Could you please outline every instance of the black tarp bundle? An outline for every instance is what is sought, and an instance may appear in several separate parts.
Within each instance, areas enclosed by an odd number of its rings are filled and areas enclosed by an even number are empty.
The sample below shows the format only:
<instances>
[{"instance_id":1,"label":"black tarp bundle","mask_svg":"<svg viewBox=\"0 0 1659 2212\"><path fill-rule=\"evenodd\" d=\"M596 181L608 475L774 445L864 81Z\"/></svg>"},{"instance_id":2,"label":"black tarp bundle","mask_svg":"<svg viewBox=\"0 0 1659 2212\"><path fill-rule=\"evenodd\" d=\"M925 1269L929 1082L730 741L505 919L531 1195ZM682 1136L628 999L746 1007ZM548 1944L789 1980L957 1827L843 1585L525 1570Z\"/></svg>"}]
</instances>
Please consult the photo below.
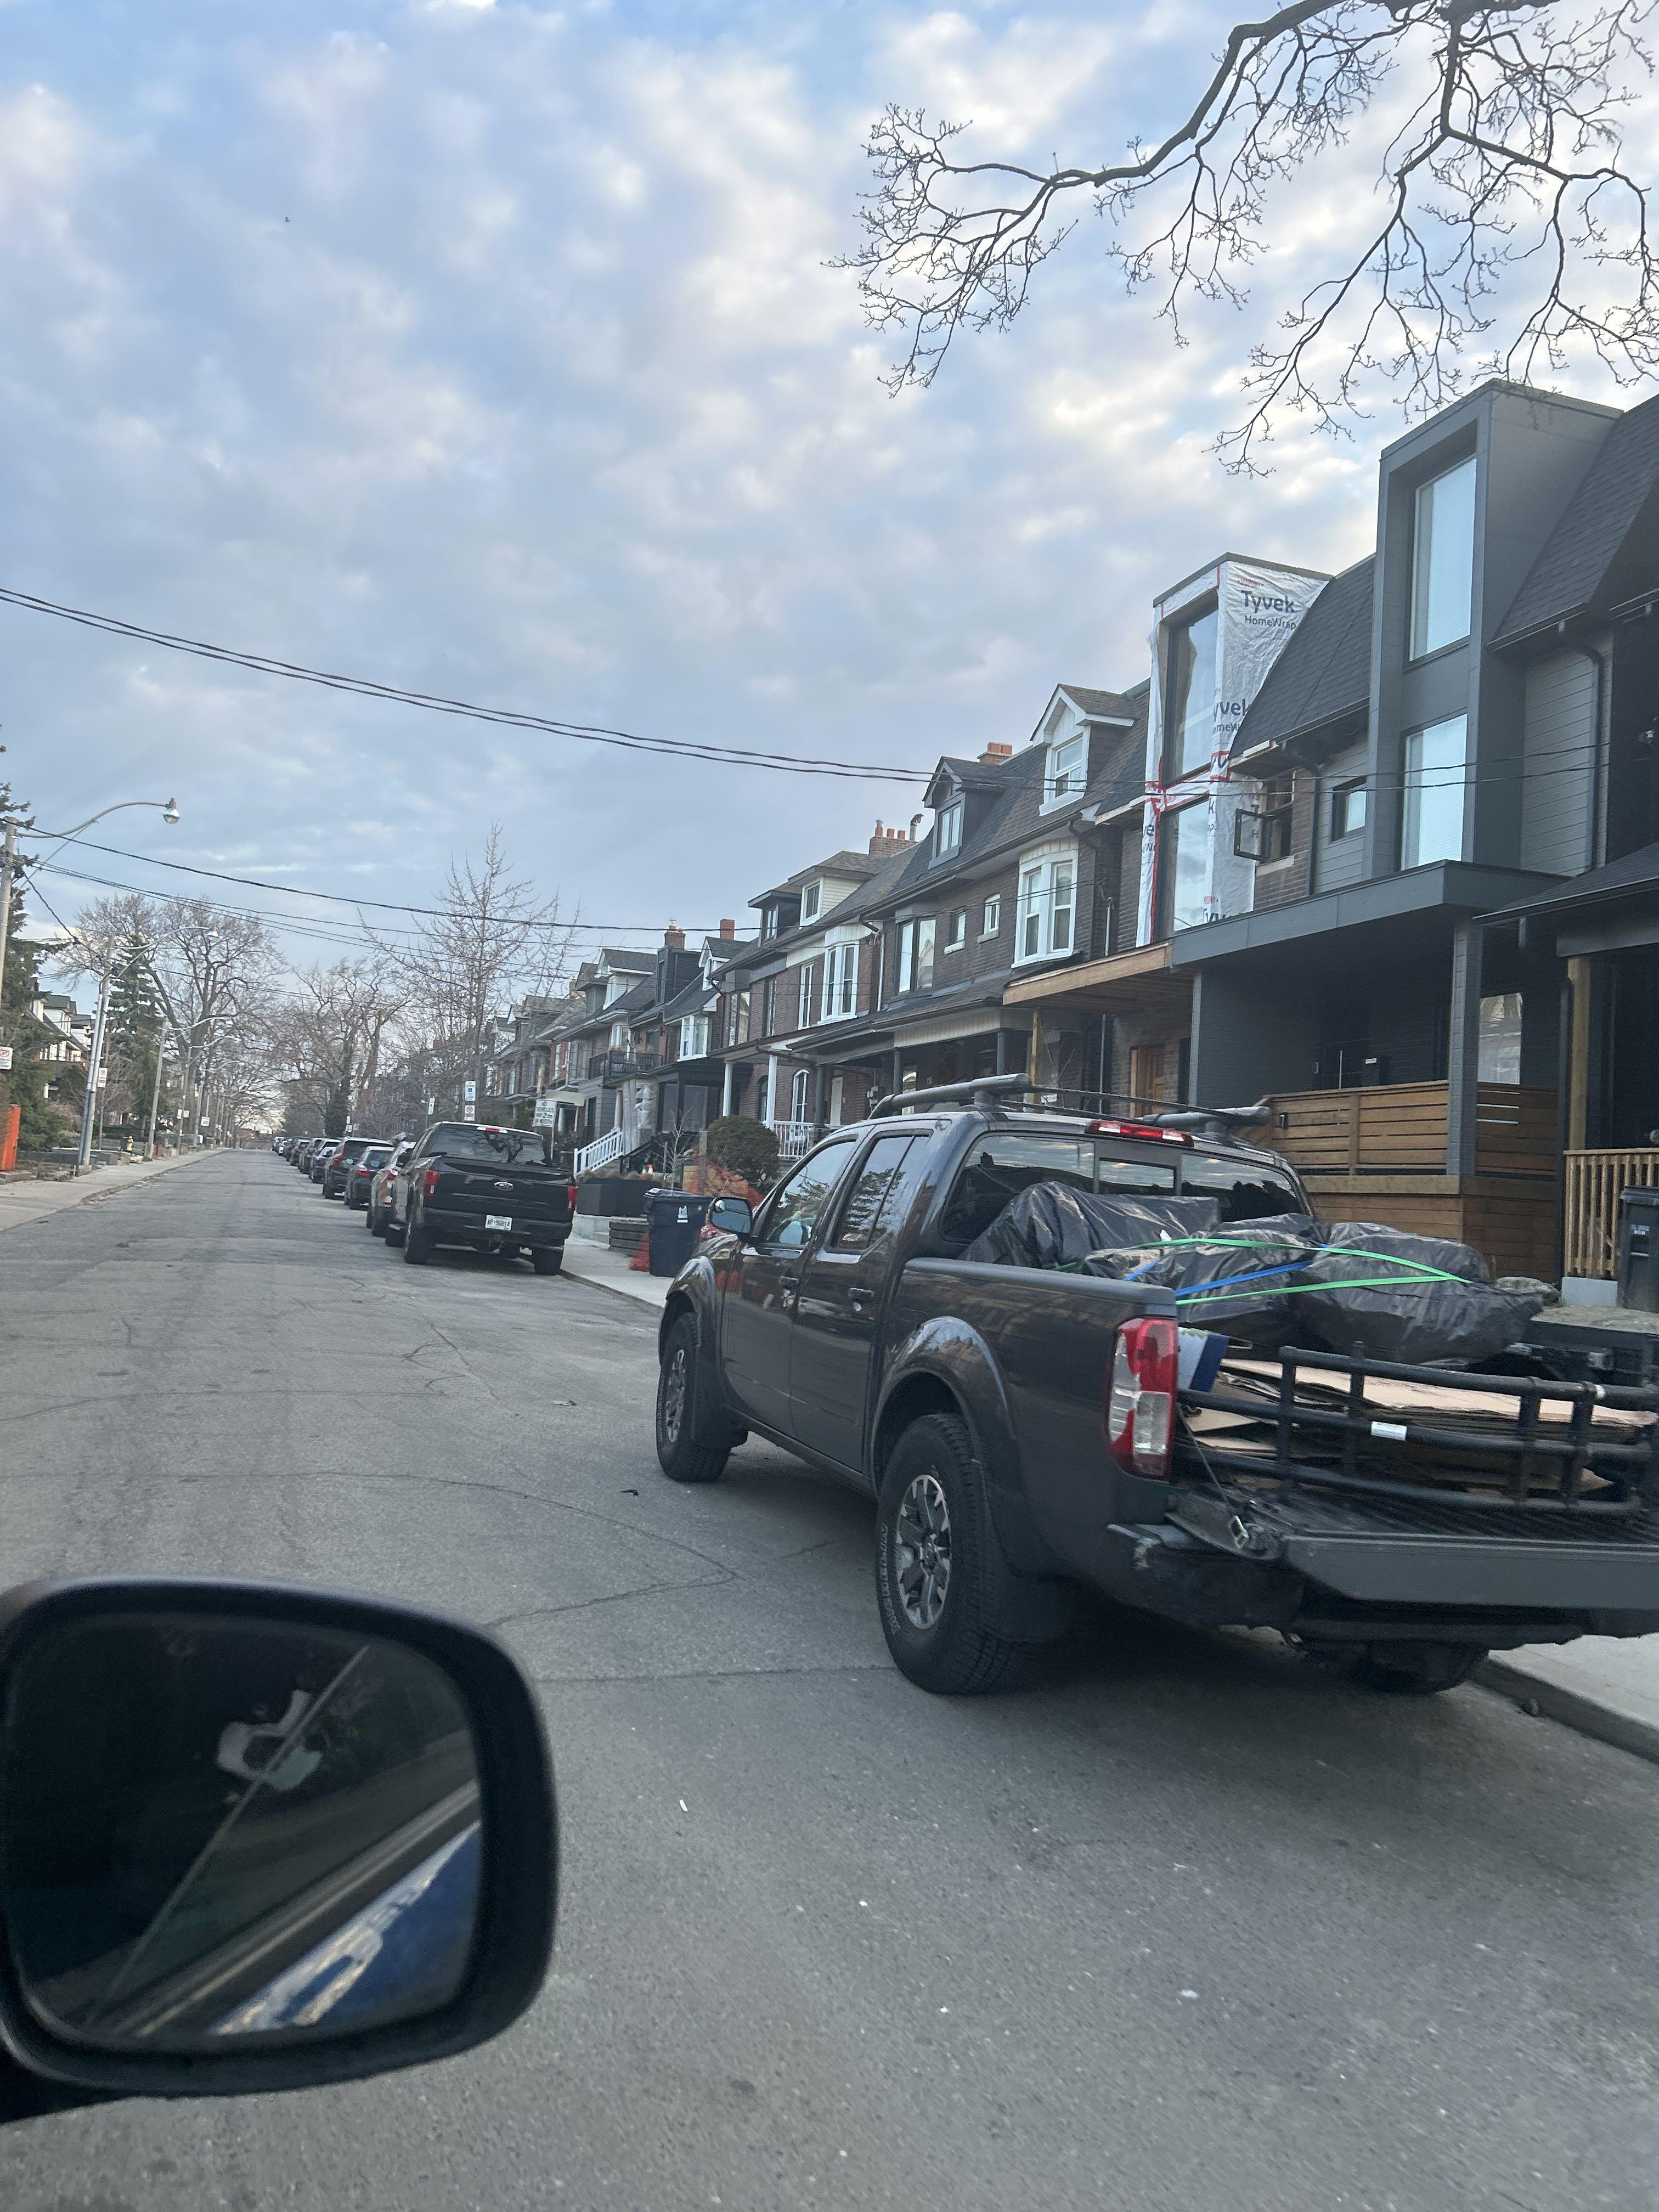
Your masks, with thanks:
<instances>
[{"instance_id":1,"label":"black tarp bundle","mask_svg":"<svg viewBox=\"0 0 1659 2212\"><path fill-rule=\"evenodd\" d=\"M960 1256L974 1263L1045 1268L1084 1269L1093 1255L1107 1249L1156 1243L1167 1237L1188 1238L1216 1225L1220 1207L1217 1199L1134 1198L1085 1191L1056 1181L1031 1184L1007 1204Z\"/></svg>"},{"instance_id":2,"label":"black tarp bundle","mask_svg":"<svg viewBox=\"0 0 1659 2212\"><path fill-rule=\"evenodd\" d=\"M1408 1364L1450 1360L1473 1365L1520 1338L1543 1301L1539 1292L1494 1288L1485 1259L1470 1247L1367 1223L1322 1223L1306 1215L1283 1215L1224 1225L1213 1200L1135 1199L1087 1194L1056 1183L1039 1183L1021 1193L967 1249L963 1258L1007 1265L1066 1268L1170 1288L1184 1327L1225 1333L1265 1352L1291 1345Z\"/></svg>"}]
</instances>

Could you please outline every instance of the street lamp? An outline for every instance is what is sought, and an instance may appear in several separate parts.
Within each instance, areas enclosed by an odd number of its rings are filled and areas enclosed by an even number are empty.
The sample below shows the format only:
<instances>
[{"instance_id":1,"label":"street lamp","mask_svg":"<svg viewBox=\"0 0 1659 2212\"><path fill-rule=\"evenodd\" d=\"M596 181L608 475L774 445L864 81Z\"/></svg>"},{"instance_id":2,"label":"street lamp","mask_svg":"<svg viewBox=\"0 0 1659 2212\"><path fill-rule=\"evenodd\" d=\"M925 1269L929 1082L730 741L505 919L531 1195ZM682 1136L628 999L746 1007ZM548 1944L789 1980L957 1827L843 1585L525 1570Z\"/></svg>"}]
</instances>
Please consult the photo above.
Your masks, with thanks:
<instances>
[{"instance_id":1,"label":"street lamp","mask_svg":"<svg viewBox=\"0 0 1659 2212\"><path fill-rule=\"evenodd\" d=\"M0 979L3 978L9 923L17 824L15 817L8 817L3 850L0 854ZM40 832L40 836L55 838L54 853L64 843L112 812L134 807L159 809L168 825L176 824L180 817L176 799L171 798L166 801L137 801L117 802L99 811L68 832Z\"/></svg>"}]
</instances>

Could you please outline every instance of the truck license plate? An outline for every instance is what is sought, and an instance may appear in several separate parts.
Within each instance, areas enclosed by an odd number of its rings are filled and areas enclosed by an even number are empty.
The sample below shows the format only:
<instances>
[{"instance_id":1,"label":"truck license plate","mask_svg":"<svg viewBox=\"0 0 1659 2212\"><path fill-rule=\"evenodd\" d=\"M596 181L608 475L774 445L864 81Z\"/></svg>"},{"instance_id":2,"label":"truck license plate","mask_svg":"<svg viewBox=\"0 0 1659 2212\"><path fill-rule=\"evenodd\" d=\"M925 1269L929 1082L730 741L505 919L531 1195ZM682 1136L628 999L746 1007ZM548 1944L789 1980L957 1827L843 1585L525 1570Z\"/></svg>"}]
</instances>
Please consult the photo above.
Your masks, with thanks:
<instances>
[{"instance_id":1,"label":"truck license plate","mask_svg":"<svg viewBox=\"0 0 1659 2212\"><path fill-rule=\"evenodd\" d=\"M489 1214L485 1217L485 1226L488 1231L510 1231L514 1224L511 1216L502 1216Z\"/></svg>"}]
</instances>

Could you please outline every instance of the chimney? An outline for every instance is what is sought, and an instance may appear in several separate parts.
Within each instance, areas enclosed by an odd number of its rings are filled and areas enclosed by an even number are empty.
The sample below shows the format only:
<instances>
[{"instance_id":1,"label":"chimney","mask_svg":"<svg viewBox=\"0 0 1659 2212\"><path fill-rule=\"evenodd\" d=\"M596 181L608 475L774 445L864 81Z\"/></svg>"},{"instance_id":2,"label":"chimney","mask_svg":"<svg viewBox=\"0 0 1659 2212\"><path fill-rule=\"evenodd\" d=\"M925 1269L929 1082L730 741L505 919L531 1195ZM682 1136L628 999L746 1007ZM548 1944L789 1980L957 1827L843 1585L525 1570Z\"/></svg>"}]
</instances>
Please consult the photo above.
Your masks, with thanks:
<instances>
[{"instance_id":1,"label":"chimney","mask_svg":"<svg viewBox=\"0 0 1659 2212\"><path fill-rule=\"evenodd\" d=\"M735 921L731 918L722 918L719 926L719 939L722 941L731 942L735 939Z\"/></svg>"},{"instance_id":2,"label":"chimney","mask_svg":"<svg viewBox=\"0 0 1659 2212\"><path fill-rule=\"evenodd\" d=\"M665 949L675 951L683 951L685 947L685 933L672 921L665 933L664 945Z\"/></svg>"},{"instance_id":3,"label":"chimney","mask_svg":"<svg viewBox=\"0 0 1659 2212\"><path fill-rule=\"evenodd\" d=\"M878 820L874 833L869 842L867 849L870 856L884 860L905 847L909 840L902 830L885 828L881 821Z\"/></svg>"},{"instance_id":4,"label":"chimney","mask_svg":"<svg viewBox=\"0 0 1659 2212\"><path fill-rule=\"evenodd\" d=\"M978 757L981 764L989 766L997 764L1012 757L1014 750L1011 744L989 743Z\"/></svg>"}]
</instances>

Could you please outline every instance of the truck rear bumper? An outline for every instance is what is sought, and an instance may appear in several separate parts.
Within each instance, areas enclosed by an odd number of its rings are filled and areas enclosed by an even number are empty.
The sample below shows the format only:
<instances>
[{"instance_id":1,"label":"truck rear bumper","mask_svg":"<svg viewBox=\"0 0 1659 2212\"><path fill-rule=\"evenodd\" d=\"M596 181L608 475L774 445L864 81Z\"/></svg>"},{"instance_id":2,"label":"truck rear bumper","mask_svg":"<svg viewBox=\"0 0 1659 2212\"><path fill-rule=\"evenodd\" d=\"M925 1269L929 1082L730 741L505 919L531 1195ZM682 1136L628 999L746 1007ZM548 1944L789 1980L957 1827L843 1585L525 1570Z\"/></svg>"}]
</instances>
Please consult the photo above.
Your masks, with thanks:
<instances>
[{"instance_id":1,"label":"truck rear bumper","mask_svg":"<svg viewBox=\"0 0 1659 2212\"><path fill-rule=\"evenodd\" d=\"M568 1223L517 1222L510 1231L488 1231L475 1215L465 1215L427 1206L419 1218L439 1243L471 1245L485 1249L500 1246L562 1249L568 1239Z\"/></svg>"}]
</instances>

